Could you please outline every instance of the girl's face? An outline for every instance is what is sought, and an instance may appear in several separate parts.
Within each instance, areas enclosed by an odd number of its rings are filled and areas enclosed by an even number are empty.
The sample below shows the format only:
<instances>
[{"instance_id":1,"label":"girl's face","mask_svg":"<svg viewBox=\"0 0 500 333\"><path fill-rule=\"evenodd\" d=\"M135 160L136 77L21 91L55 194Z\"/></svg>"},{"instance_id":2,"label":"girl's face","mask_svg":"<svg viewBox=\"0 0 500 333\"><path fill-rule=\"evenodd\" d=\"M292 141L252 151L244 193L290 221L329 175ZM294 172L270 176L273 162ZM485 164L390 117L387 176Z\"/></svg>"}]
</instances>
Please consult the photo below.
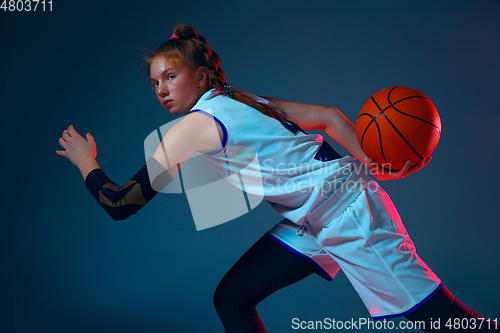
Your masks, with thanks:
<instances>
[{"instance_id":1,"label":"girl's face","mask_svg":"<svg viewBox=\"0 0 500 333\"><path fill-rule=\"evenodd\" d=\"M170 62L163 56L157 56L152 61L150 67L150 80L155 89L156 95L163 107L173 115L189 112L201 96L206 91L207 71L204 67L200 67L197 71L192 71L186 66L182 66L176 65Z\"/></svg>"}]
</instances>

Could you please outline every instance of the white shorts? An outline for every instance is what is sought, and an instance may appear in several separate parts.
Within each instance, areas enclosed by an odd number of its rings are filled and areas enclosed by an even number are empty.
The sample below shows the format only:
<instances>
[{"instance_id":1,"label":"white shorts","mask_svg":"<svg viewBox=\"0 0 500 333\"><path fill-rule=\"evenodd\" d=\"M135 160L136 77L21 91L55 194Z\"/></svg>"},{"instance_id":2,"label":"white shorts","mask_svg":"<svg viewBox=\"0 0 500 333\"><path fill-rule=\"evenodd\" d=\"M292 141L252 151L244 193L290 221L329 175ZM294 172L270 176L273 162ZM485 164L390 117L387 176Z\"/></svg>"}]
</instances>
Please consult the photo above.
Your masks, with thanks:
<instances>
[{"instance_id":1,"label":"white shorts","mask_svg":"<svg viewBox=\"0 0 500 333\"><path fill-rule=\"evenodd\" d=\"M341 187L325 197L306 216L306 224L299 226L285 219L268 232L268 235L292 251L311 261L318 269L318 274L330 281L341 268L361 298L373 318L380 319L402 316L412 312L435 294L442 285L440 280L418 256L414 245L408 234L394 205L386 192L362 170L357 169Z\"/></svg>"}]
</instances>

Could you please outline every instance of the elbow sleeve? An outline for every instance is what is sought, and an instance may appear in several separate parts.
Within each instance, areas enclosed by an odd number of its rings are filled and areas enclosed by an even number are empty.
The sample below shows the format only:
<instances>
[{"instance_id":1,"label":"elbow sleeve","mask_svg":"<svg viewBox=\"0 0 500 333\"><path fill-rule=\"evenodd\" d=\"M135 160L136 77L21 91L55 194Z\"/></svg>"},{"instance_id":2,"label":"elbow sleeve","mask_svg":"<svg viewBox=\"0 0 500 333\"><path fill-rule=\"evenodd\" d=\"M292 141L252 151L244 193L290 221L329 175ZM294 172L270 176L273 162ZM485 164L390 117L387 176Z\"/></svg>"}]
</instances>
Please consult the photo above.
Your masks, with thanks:
<instances>
[{"instance_id":1,"label":"elbow sleeve","mask_svg":"<svg viewBox=\"0 0 500 333\"><path fill-rule=\"evenodd\" d=\"M165 186L172 181L172 178L167 170L155 159L151 157L147 162L125 185L120 187L109 178L105 174L101 169L93 169L87 176L85 182L87 188L95 199L111 217L114 221L123 220L134 214L148 202Z\"/></svg>"}]
</instances>

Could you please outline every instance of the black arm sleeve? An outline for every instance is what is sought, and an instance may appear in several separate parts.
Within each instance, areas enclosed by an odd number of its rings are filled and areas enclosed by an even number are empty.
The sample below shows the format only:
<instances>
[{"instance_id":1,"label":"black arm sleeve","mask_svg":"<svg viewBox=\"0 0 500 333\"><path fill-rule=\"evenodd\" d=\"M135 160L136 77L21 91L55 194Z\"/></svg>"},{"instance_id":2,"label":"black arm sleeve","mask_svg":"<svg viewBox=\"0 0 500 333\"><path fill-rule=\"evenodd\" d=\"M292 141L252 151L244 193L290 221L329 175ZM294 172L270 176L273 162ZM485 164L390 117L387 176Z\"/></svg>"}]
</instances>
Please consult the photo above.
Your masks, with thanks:
<instances>
[{"instance_id":1,"label":"black arm sleeve","mask_svg":"<svg viewBox=\"0 0 500 333\"><path fill-rule=\"evenodd\" d=\"M109 178L105 174L101 169L93 169L87 176L85 182L87 188L95 199L111 217L114 221L123 220L134 214L148 202L165 186L172 181L172 178L167 170L155 159L152 156L147 162L124 186L120 187Z\"/></svg>"}]
</instances>

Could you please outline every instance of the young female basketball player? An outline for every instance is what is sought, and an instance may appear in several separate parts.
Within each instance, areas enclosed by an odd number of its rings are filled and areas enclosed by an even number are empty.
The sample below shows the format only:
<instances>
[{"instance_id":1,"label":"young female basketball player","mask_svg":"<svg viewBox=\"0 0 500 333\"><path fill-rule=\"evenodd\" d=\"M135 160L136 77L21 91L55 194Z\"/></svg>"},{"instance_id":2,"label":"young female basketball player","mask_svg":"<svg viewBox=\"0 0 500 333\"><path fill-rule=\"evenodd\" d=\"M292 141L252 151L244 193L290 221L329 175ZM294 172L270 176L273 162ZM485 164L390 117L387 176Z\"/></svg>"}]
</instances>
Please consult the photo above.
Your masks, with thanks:
<instances>
[{"instance_id":1,"label":"young female basketball player","mask_svg":"<svg viewBox=\"0 0 500 333\"><path fill-rule=\"evenodd\" d=\"M56 152L67 158L80 169L88 189L101 206L116 220L124 219L135 213L158 193L172 178L193 153L198 152L217 173L232 185L241 188L242 178L245 191L263 196L285 219L266 234L242 256L221 281L214 295L215 306L226 332L266 332L256 310L256 305L275 291L316 273L330 280L342 268L375 320L403 316L410 320L426 322L423 331L432 331L429 319L440 320L442 329L457 329L457 325L444 325L465 320L471 330L478 331L497 328L495 323L488 321L456 300L424 262L417 256L415 247L403 225L397 211L386 193L370 178L361 164L367 167L377 179L386 180L403 178L416 172L428 163L429 159L423 160L411 170L409 161L399 172L388 173L372 163L358 145L353 124L335 108L291 102L270 98L263 98L236 90L227 85L217 54L211 50L206 40L190 26L178 26L170 40L156 48L145 60L157 97L164 108L173 114L187 114L184 118L169 130L153 156L139 172L121 188L112 182L97 165L95 141L89 133L84 140L71 125L59 141L64 150ZM319 135L308 135L303 129L321 129L355 156L340 157Z\"/></svg>"}]
</instances>

